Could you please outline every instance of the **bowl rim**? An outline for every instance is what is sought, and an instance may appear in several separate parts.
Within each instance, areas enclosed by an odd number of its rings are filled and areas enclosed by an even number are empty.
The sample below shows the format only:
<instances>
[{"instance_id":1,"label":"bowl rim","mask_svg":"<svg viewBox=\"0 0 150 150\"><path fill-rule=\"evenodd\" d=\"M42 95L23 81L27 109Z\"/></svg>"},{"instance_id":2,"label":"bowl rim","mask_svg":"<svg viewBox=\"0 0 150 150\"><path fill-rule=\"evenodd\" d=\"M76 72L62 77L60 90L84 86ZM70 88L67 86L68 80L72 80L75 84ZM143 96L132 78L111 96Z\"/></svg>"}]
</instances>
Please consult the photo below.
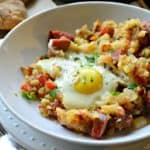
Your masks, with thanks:
<instances>
[{"instance_id":1,"label":"bowl rim","mask_svg":"<svg viewBox=\"0 0 150 150\"><path fill-rule=\"evenodd\" d=\"M20 120L24 123L28 125L39 132L58 139L61 140L68 142L71 142L76 144L80 144L92 146L106 146L119 145L129 143L138 142L136 141L142 140L146 138L150 138L150 134L146 134L142 136L135 138L129 139L125 141L126 140L116 141L104 141L92 139L87 141L87 139L83 139L77 138L76 139L72 138L69 137L69 138L64 135L58 135L53 132L51 133L46 131L46 129L43 129L37 126L38 125L33 125L31 122L26 119L25 119L10 105L9 104L2 95L1 93L0 96L0 97L4 103L13 114ZM12 34L21 26L27 23L31 20L45 13L52 12L50 11L55 11L56 9L60 9L72 6L89 5L95 4L108 5L118 6L130 8L145 12L150 14L150 11L147 10L139 7L122 3L115 2L99 1L88 1L84 2L76 2L68 4L60 5L53 8L47 9L40 12L26 19L20 23L9 32L5 37L0 46L1 48L5 42L9 37Z\"/></svg>"}]
</instances>

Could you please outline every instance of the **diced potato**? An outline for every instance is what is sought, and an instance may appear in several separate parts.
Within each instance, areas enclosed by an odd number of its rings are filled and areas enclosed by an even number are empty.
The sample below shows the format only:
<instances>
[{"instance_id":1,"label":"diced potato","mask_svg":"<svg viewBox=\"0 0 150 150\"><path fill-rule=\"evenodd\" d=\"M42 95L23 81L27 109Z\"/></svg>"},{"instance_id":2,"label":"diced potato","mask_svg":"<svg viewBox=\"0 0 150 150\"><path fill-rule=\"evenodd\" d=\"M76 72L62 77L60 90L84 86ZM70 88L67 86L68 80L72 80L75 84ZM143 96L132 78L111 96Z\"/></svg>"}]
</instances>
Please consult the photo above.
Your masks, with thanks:
<instances>
[{"instance_id":1,"label":"diced potato","mask_svg":"<svg viewBox=\"0 0 150 150\"><path fill-rule=\"evenodd\" d=\"M148 123L145 117L144 116L140 116L142 117L139 117L133 120L133 126L135 129L139 129L139 128L143 127Z\"/></svg>"},{"instance_id":2,"label":"diced potato","mask_svg":"<svg viewBox=\"0 0 150 150\"><path fill-rule=\"evenodd\" d=\"M116 115L119 116L121 116L119 115L124 116L125 112L123 108L117 104L113 104L109 105L105 105L101 107L101 111L106 114L112 115Z\"/></svg>"}]
</instances>

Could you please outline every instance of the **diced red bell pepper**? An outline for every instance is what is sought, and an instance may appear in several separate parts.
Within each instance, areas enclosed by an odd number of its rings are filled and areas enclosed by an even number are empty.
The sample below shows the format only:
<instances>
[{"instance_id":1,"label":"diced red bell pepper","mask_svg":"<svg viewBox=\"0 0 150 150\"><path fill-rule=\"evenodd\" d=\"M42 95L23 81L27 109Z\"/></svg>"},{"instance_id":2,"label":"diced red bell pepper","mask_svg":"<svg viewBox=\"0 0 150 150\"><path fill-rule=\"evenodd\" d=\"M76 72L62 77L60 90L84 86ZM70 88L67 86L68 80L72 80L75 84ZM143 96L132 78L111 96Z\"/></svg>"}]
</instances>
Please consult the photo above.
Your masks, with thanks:
<instances>
[{"instance_id":1,"label":"diced red bell pepper","mask_svg":"<svg viewBox=\"0 0 150 150\"><path fill-rule=\"evenodd\" d=\"M28 92L31 90L31 85L28 83L24 83L23 85L22 83L21 89Z\"/></svg>"},{"instance_id":2,"label":"diced red bell pepper","mask_svg":"<svg viewBox=\"0 0 150 150\"><path fill-rule=\"evenodd\" d=\"M47 80L48 80L49 76L48 74L44 74L37 77L37 78L42 86L43 85L44 85Z\"/></svg>"},{"instance_id":3,"label":"diced red bell pepper","mask_svg":"<svg viewBox=\"0 0 150 150\"><path fill-rule=\"evenodd\" d=\"M46 81L45 83L45 87L49 88L47 89L52 89L56 88L56 84L52 81Z\"/></svg>"},{"instance_id":4,"label":"diced red bell pepper","mask_svg":"<svg viewBox=\"0 0 150 150\"><path fill-rule=\"evenodd\" d=\"M100 35L103 35L107 33L108 34L111 36L113 36L114 32L114 29L111 27L102 27L100 33Z\"/></svg>"},{"instance_id":5,"label":"diced red bell pepper","mask_svg":"<svg viewBox=\"0 0 150 150\"><path fill-rule=\"evenodd\" d=\"M108 33L108 28L103 27L102 29L101 27L100 35L104 35L104 34Z\"/></svg>"}]
</instances>

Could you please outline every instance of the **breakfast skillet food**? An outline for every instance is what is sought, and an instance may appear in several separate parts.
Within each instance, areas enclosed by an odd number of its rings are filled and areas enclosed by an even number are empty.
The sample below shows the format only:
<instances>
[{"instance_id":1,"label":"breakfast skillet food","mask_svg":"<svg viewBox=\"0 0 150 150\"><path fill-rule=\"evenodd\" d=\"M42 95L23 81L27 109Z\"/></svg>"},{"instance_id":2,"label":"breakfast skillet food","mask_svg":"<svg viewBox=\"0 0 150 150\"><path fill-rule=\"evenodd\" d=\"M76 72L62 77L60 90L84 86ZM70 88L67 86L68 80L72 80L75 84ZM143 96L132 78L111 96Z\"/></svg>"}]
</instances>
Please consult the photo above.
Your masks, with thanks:
<instances>
[{"instance_id":1,"label":"breakfast skillet food","mask_svg":"<svg viewBox=\"0 0 150 150\"><path fill-rule=\"evenodd\" d=\"M119 24L112 20L108 20L101 22L97 20L93 23L93 27L91 29L86 25L83 26L75 31L75 36L63 31L54 30L50 30L48 36L48 53L37 58L35 62L27 67L21 67L21 70L25 78L25 80L21 86L22 96L29 100L39 100L39 109L42 115L48 118L54 118L63 126L74 131L88 135L94 138L98 138L124 130L137 129L149 124L148 119L150 112L150 22L143 22L138 19L129 19Z\"/></svg>"}]
</instances>

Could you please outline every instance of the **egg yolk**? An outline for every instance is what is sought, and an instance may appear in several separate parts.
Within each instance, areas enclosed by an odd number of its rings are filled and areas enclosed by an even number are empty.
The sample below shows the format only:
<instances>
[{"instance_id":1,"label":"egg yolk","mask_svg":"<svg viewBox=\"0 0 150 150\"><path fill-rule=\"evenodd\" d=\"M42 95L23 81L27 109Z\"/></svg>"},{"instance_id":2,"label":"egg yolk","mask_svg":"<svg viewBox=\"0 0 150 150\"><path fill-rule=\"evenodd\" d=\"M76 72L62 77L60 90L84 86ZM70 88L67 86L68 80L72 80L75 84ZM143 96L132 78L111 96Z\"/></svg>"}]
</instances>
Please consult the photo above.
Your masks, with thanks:
<instances>
[{"instance_id":1,"label":"egg yolk","mask_svg":"<svg viewBox=\"0 0 150 150\"><path fill-rule=\"evenodd\" d=\"M95 69L93 68L83 68L77 73L75 81L73 85L74 89L79 92L83 94L91 94L99 90L103 87L103 78L102 74Z\"/></svg>"}]
</instances>

